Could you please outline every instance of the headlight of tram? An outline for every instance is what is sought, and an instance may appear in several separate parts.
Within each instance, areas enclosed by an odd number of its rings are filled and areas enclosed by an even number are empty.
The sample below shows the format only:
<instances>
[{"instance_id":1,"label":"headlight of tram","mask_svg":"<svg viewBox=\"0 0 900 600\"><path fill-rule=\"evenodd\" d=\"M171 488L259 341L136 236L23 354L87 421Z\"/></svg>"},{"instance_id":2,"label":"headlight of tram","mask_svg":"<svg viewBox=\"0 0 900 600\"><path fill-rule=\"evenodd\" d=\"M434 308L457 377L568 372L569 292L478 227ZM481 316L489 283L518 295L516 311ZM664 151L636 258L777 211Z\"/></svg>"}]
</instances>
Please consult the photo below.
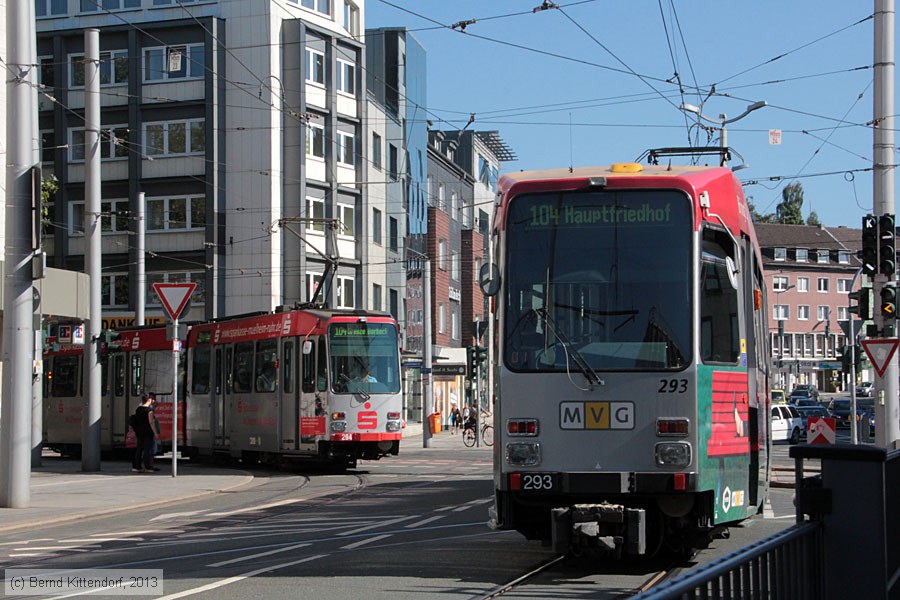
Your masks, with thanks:
<instances>
[{"instance_id":1,"label":"headlight of tram","mask_svg":"<svg viewBox=\"0 0 900 600\"><path fill-rule=\"evenodd\" d=\"M346 421L332 421L331 428L333 432L341 433L346 431L347 425Z\"/></svg>"},{"instance_id":2,"label":"headlight of tram","mask_svg":"<svg viewBox=\"0 0 900 600\"><path fill-rule=\"evenodd\" d=\"M683 442L663 442L655 444L655 456L657 465L666 466L685 467L691 463L691 448L690 444Z\"/></svg>"},{"instance_id":3,"label":"headlight of tram","mask_svg":"<svg viewBox=\"0 0 900 600\"><path fill-rule=\"evenodd\" d=\"M540 444L536 442L518 442L516 443L508 443L506 446L506 463L512 466L536 466L541 464L541 453Z\"/></svg>"}]
</instances>

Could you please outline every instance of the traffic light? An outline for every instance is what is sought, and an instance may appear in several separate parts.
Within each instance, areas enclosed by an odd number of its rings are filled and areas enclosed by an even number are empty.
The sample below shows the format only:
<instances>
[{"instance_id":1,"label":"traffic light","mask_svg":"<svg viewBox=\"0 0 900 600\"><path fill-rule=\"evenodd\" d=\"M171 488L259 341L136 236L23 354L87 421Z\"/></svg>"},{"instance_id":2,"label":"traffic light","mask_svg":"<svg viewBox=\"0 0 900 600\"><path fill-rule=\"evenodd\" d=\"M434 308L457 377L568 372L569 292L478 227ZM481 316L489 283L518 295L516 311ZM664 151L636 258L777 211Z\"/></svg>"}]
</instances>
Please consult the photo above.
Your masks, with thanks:
<instances>
[{"instance_id":1,"label":"traffic light","mask_svg":"<svg viewBox=\"0 0 900 600\"><path fill-rule=\"evenodd\" d=\"M778 335L780 336L784 336L785 330L785 322L783 319L778 321Z\"/></svg>"},{"instance_id":2,"label":"traffic light","mask_svg":"<svg viewBox=\"0 0 900 600\"><path fill-rule=\"evenodd\" d=\"M105 353L117 353L122 351L122 343L114 343L121 338L121 333L109 330L104 331L104 337Z\"/></svg>"},{"instance_id":3,"label":"traffic light","mask_svg":"<svg viewBox=\"0 0 900 600\"><path fill-rule=\"evenodd\" d=\"M479 366L486 363L488 358L488 352L487 348L476 345L474 348L475 360L475 365Z\"/></svg>"},{"instance_id":4,"label":"traffic light","mask_svg":"<svg viewBox=\"0 0 900 600\"><path fill-rule=\"evenodd\" d=\"M874 215L865 215L862 220L862 265L863 273L871 277L878 274L878 218Z\"/></svg>"},{"instance_id":5,"label":"traffic light","mask_svg":"<svg viewBox=\"0 0 900 600\"><path fill-rule=\"evenodd\" d=\"M897 287L886 285L880 290L881 302L881 314L886 319L893 319L897 317Z\"/></svg>"},{"instance_id":6,"label":"traffic light","mask_svg":"<svg viewBox=\"0 0 900 600\"><path fill-rule=\"evenodd\" d=\"M467 367L467 376L470 378L474 377L477 366L475 362L475 349L471 347L466 347Z\"/></svg>"},{"instance_id":7,"label":"traffic light","mask_svg":"<svg viewBox=\"0 0 900 600\"><path fill-rule=\"evenodd\" d=\"M859 290L848 294L851 301L855 300L859 303L855 306L850 305L849 312L858 315L859 319L863 321L871 320L873 318L872 297L872 290L868 287L863 287Z\"/></svg>"},{"instance_id":8,"label":"traffic light","mask_svg":"<svg viewBox=\"0 0 900 600\"><path fill-rule=\"evenodd\" d=\"M896 270L896 250L895 241L896 237L895 226L895 217L891 214L884 214L879 217L879 241L880 271L882 275L892 276Z\"/></svg>"}]
</instances>

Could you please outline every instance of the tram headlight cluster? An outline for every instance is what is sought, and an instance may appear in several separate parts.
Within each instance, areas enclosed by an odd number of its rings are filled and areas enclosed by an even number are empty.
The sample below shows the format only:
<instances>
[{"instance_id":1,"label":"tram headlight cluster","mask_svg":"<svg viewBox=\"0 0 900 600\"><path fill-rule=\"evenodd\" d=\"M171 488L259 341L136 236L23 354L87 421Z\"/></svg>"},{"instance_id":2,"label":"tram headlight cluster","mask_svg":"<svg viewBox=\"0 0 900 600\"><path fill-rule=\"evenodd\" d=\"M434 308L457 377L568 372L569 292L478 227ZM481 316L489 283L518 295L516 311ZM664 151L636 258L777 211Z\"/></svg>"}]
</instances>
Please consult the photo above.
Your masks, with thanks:
<instances>
[{"instance_id":1,"label":"tram headlight cluster","mask_svg":"<svg viewBox=\"0 0 900 600\"><path fill-rule=\"evenodd\" d=\"M536 442L517 442L515 443L510 443L506 445L506 463L512 466L536 466L541 464L541 451L540 444Z\"/></svg>"},{"instance_id":2,"label":"tram headlight cluster","mask_svg":"<svg viewBox=\"0 0 900 600\"><path fill-rule=\"evenodd\" d=\"M386 432L396 432L401 430L402 423L399 412L387 412Z\"/></svg>"},{"instance_id":3,"label":"tram headlight cluster","mask_svg":"<svg viewBox=\"0 0 900 600\"><path fill-rule=\"evenodd\" d=\"M662 466L687 467L691 462L691 448L690 444L683 442L663 442L655 444L655 456L657 465Z\"/></svg>"},{"instance_id":4,"label":"tram headlight cluster","mask_svg":"<svg viewBox=\"0 0 900 600\"><path fill-rule=\"evenodd\" d=\"M343 412L333 412L331 416L332 420L331 425L331 429L333 432L340 433L345 432L347 428L346 418L346 414Z\"/></svg>"}]
</instances>

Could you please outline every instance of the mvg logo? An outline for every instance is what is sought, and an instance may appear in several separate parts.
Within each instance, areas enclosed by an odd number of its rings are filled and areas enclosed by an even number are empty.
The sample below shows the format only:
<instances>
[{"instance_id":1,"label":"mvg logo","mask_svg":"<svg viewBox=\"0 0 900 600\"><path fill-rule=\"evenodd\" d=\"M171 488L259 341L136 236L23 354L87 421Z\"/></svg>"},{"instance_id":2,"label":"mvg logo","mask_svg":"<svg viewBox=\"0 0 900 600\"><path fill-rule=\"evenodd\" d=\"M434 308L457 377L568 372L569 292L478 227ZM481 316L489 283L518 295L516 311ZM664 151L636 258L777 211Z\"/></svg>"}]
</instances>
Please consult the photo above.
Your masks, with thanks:
<instances>
[{"instance_id":1,"label":"mvg logo","mask_svg":"<svg viewBox=\"0 0 900 600\"><path fill-rule=\"evenodd\" d=\"M630 402L615 402L600 401L596 402L560 402L560 429L577 430L604 430L608 429L621 430L634 429L634 404Z\"/></svg>"}]
</instances>

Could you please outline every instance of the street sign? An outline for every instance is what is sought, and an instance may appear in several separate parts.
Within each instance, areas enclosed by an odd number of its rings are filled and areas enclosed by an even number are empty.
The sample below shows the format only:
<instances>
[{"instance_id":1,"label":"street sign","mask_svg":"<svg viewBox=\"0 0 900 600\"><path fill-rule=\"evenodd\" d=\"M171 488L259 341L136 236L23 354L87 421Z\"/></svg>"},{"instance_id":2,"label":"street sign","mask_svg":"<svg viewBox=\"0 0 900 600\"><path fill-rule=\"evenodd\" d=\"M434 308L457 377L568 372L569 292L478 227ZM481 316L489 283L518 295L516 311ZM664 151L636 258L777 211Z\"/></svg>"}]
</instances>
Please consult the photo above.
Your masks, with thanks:
<instances>
[{"instance_id":1,"label":"street sign","mask_svg":"<svg viewBox=\"0 0 900 600\"><path fill-rule=\"evenodd\" d=\"M72 330L72 343L75 345L84 345L85 341L85 330L84 325L77 325Z\"/></svg>"},{"instance_id":2,"label":"street sign","mask_svg":"<svg viewBox=\"0 0 900 600\"><path fill-rule=\"evenodd\" d=\"M842 330L845 336L849 337L854 340L855 340L859 333L863 325L863 321L853 319L855 320L843 320L837 321ZM852 334L851 336L850 329L852 323Z\"/></svg>"},{"instance_id":3,"label":"street sign","mask_svg":"<svg viewBox=\"0 0 900 600\"><path fill-rule=\"evenodd\" d=\"M151 286L160 299L164 309L171 319L177 321L188 302L192 293L197 289L197 283L155 283Z\"/></svg>"},{"instance_id":4,"label":"street sign","mask_svg":"<svg viewBox=\"0 0 900 600\"><path fill-rule=\"evenodd\" d=\"M835 444L836 438L836 419L823 417L812 417L808 419L807 438L809 444Z\"/></svg>"},{"instance_id":5,"label":"street sign","mask_svg":"<svg viewBox=\"0 0 900 600\"><path fill-rule=\"evenodd\" d=\"M879 376L883 377L885 370L890 362L897 349L900 340L894 338L890 339L871 339L861 341L862 346Z\"/></svg>"},{"instance_id":6,"label":"street sign","mask_svg":"<svg viewBox=\"0 0 900 600\"><path fill-rule=\"evenodd\" d=\"M68 325L59 325L57 331L57 338L60 343L71 343L72 339L72 326Z\"/></svg>"}]
</instances>

